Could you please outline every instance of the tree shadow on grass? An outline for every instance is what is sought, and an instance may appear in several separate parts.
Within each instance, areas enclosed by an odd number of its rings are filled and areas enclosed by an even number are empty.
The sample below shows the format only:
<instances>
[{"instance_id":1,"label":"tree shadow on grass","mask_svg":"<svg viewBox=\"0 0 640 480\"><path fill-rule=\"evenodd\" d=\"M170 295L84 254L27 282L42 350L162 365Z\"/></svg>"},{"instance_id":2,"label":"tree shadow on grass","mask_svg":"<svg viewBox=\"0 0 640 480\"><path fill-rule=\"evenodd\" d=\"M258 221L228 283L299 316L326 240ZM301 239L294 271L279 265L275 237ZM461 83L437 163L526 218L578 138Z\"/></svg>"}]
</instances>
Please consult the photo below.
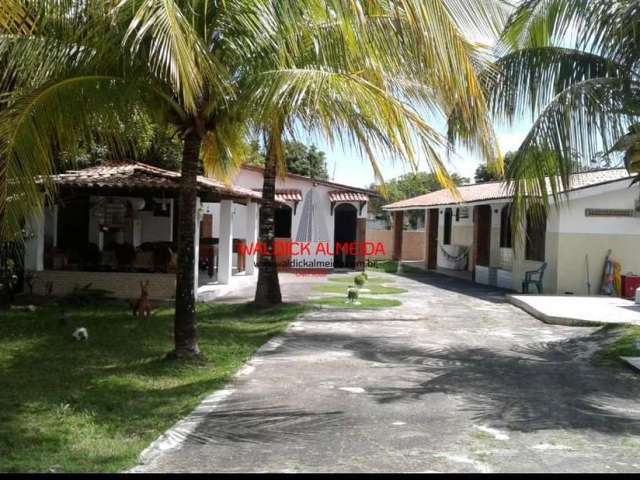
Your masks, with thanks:
<instances>
[{"instance_id":1,"label":"tree shadow on grass","mask_svg":"<svg viewBox=\"0 0 640 480\"><path fill-rule=\"evenodd\" d=\"M140 451L161 432L192 411L199 401L212 391L224 385L251 354L296 316L300 308L276 310L261 318L254 313L249 319L247 306L239 305L219 309L208 308L200 312L201 347L207 359L205 365L186 365L164 360L165 355L172 347L172 312L168 309L157 310L149 320L140 323L123 307L73 310L67 325L59 325L60 309L42 309L34 313L18 313L0 318L0 336L3 345L0 351L0 471L47 471L51 465L60 465L60 471L116 471L134 463ZM89 332L89 342L75 342L70 335L77 326L85 326Z\"/></svg>"}]
</instances>

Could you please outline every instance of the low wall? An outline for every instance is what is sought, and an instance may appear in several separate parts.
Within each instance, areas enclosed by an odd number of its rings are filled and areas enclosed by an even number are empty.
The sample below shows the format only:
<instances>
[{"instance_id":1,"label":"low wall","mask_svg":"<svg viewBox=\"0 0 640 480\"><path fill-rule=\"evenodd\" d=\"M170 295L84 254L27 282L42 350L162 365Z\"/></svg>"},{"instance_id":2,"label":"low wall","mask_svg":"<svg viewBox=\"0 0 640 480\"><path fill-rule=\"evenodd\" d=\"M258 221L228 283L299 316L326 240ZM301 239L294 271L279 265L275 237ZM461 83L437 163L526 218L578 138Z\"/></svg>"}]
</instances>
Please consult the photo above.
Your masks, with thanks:
<instances>
[{"instance_id":1,"label":"low wall","mask_svg":"<svg viewBox=\"0 0 640 480\"><path fill-rule=\"evenodd\" d=\"M410 261L421 260L425 260L426 246L426 231L403 231L402 256L402 260Z\"/></svg>"},{"instance_id":2,"label":"low wall","mask_svg":"<svg viewBox=\"0 0 640 480\"><path fill-rule=\"evenodd\" d=\"M90 283L92 288L110 291L115 298L138 298L140 294L140 282L149 280L149 294L152 299L166 300L175 297L176 278L175 274L149 273L103 272L65 271L44 270L46 271L33 272L36 277L34 285L34 294L45 295L47 282L52 282L53 287L51 292L53 296L61 296L72 292L76 286L81 288Z\"/></svg>"},{"instance_id":3,"label":"low wall","mask_svg":"<svg viewBox=\"0 0 640 480\"><path fill-rule=\"evenodd\" d=\"M374 257L368 257L372 260L386 260L391 259L393 250L393 231L389 230L367 229L366 234L366 242L379 242L384 245L385 255L378 255Z\"/></svg>"}]
</instances>

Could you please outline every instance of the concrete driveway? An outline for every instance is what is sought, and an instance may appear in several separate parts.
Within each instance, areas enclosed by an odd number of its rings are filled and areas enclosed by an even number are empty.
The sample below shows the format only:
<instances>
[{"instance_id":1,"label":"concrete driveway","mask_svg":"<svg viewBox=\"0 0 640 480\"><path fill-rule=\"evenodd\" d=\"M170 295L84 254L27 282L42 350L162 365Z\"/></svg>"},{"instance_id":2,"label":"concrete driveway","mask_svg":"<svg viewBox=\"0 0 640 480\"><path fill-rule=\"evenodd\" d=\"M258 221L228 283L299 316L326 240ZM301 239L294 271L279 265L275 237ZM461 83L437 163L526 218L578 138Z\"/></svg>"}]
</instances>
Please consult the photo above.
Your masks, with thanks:
<instances>
[{"instance_id":1,"label":"concrete driveway","mask_svg":"<svg viewBox=\"0 0 640 480\"><path fill-rule=\"evenodd\" d=\"M231 387L212 396L189 418L179 424L145 453L144 463L134 470L150 472L640 472L640 377L630 370L595 367L588 361L596 346L595 328L554 326L542 323L504 301L504 293L437 275L426 275L418 280L389 276L390 281L410 291L397 296L404 306L386 311L341 312L328 310L313 312L292 326L285 337L267 345L243 370ZM292 299L309 290L303 282L284 282Z\"/></svg>"}]
</instances>

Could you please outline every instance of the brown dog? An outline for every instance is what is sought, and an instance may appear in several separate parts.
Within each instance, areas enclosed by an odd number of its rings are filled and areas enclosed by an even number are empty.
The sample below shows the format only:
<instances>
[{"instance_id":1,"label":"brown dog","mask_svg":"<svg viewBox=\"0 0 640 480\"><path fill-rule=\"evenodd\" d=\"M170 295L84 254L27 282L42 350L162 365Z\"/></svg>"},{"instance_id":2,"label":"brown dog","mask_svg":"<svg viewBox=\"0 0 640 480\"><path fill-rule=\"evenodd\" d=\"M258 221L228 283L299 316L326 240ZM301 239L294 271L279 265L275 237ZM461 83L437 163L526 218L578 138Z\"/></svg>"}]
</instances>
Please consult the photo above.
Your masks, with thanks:
<instances>
[{"instance_id":1,"label":"brown dog","mask_svg":"<svg viewBox=\"0 0 640 480\"><path fill-rule=\"evenodd\" d=\"M148 290L149 286L149 282L148 280L145 282L140 282L141 291L141 295L139 299L135 301L132 301L133 316L139 318L137 319L141 321L150 317L151 311L151 304L149 298L149 294Z\"/></svg>"}]
</instances>

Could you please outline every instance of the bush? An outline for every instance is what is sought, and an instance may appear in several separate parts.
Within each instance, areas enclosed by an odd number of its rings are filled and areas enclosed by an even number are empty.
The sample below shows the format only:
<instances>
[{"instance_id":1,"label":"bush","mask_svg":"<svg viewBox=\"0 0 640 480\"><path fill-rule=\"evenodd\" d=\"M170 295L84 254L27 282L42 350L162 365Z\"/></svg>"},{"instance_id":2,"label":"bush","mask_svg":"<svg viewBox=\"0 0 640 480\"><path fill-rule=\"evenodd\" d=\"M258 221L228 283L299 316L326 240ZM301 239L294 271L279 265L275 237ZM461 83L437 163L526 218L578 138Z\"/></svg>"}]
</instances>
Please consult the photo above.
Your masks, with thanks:
<instances>
[{"instance_id":1,"label":"bush","mask_svg":"<svg viewBox=\"0 0 640 480\"><path fill-rule=\"evenodd\" d=\"M363 274L358 274L354 279L354 281L356 285L356 287L360 288L366 283L367 279Z\"/></svg>"},{"instance_id":2,"label":"bush","mask_svg":"<svg viewBox=\"0 0 640 480\"><path fill-rule=\"evenodd\" d=\"M357 301L359 297L359 290L354 285L350 285L347 289L347 297L348 301L352 302L352 303Z\"/></svg>"}]
</instances>

